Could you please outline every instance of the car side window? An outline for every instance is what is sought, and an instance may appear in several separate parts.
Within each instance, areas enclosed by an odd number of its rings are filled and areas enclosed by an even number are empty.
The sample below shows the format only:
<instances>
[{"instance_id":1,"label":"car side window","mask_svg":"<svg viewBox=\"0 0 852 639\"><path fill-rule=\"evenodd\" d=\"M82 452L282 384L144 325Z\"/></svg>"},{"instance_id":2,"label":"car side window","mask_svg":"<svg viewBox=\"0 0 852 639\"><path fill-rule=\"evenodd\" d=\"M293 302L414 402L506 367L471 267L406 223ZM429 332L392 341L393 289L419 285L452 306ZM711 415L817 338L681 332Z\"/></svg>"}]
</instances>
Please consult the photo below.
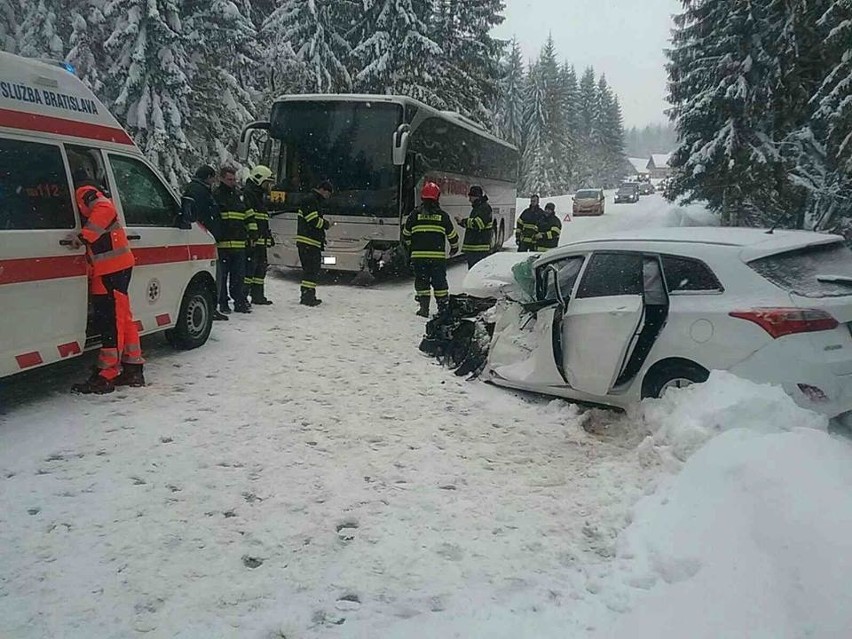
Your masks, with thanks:
<instances>
[{"instance_id":1,"label":"car side window","mask_svg":"<svg viewBox=\"0 0 852 639\"><path fill-rule=\"evenodd\" d=\"M538 299L542 301L548 300L553 301L557 300L556 285L566 300L570 297L573 291L574 285L581 270L584 260L584 256L572 256L549 264L542 268L538 269ZM558 273L555 278L551 267L558 268Z\"/></svg>"},{"instance_id":2,"label":"car side window","mask_svg":"<svg viewBox=\"0 0 852 639\"><path fill-rule=\"evenodd\" d=\"M705 264L698 260L664 255L662 259L663 270L667 287L669 292L721 292L723 287L711 270Z\"/></svg>"},{"instance_id":3,"label":"car side window","mask_svg":"<svg viewBox=\"0 0 852 639\"><path fill-rule=\"evenodd\" d=\"M643 278L642 255L638 253L594 253L586 270L578 291L577 298L588 298L627 295L643 295Z\"/></svg>"},{"instance_id":4,"label":"car side window","mask_svg":"<svg viewBox=\"0 0 852 639\"><path fill-rule=\"evenodd\" d=\"M55 145L9 139L0 139L0 231L15 230L71 229L76 227L75 216L67 174L60 147Z\"/></svg>"},{"instance_id":5,"label":"car side window","mask_svg":"<svg viewBox=\"0 0 852 639\"><path fill-rule=\"evenodd\" d=\"M127 226L176 227L178 218L178 204L168 189L153 172L153 171L142 162L134 158L110 154L109 157L115 179L115 188L124 213Z\"/></svg>"}]
</instances>

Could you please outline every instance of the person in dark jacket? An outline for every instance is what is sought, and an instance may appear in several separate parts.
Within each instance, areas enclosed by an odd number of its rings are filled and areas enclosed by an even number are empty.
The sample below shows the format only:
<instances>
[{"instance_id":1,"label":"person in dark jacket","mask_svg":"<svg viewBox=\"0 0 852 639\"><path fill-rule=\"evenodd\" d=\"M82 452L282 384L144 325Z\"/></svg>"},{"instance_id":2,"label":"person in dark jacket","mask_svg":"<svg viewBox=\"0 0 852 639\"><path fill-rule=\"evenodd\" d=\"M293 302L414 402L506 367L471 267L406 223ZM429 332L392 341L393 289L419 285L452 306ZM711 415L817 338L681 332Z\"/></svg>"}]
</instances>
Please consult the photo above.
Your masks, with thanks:
<instances>
[{"instance_id":1,"label":"person in dark jacket","mask_svg":"<svg viewBox=\"0 0 852 639\"><path fill-rule=\"evenodd\" d=\"M402 233L403 241L409 252L410 261L415 275L415 298L420 305L416 315L429 318L431 297L433 290L439 312L447 308L449 293L446 268L446 243L450 243L450 257L458 252L459 237L448 214L439 207L440 192L439 185L427 181L421 189L421 204L408 217L404 225Z\"/></svg>"},{"instance_id":2,"label":"person in dark jacket","mask_svg":"<svg viewBox=\"0 0 852 639\"><path fill-rule=\"evenodd\" d=\"M562 225L556 213L554 203L550 202L545 207L543 214L539 219L537 232L535 236L536 240L536 245L535 250L542 252L557 247L559 243Z\"/></svg>"},{"instance_id":3,"label":"person in dark jacket","mask_svg":"<svg viewBox=\"0 0 852 639\"><path fill-rule=\"evenodd\" d=\"M535 236L538 232L538 221L544 214L539 205L539 195L532 195L530 199L530 206L521 213L516 223L516 240L518 252L523 252L534 251L536 246L536 241Z\"/></svg>"},{"instance_id":4,"label":"person in dark jacket","mask_svg":"<svg viewBox=\"0 0 852 639\"><path fill-rule=\"evenodd\" d=\"M193 178L183 191L181 203L182 220L187 223L198 222L208 230L218 242L222 232L222 221L220 217L218 205L211 190L217 181L216 171L211 165L203 165L197 169ZM217 292L219 290L223 280L220 263L217 259L216 280ZM217 309L213 309L213 320L228 321L228 317Z\"/></svg>"},{"instance_id":5,"label":"person in dark jacket","mask_svg":"<svg viewBox=\"0 0 852 639\"><path fill-rule=\"evenodd\" d=\"M330 181L323 181L303 202L298 211L296 242L303 272L300 304L313 307L323 303L316 296L317 283L322 263L322 251L325 246L326 232L333 224L323 217L322 205L332 194L334 189Z\"/></svg>"},{"instance_id":6,"label":"person in dark jacket","mask_svg":"<svg viewBox=\"0 0 852 639\"><path fill-rule=\"evenodd\" d=\"M250 257L245 280L246 291L251 295L251 304L262 305L270 305L274 303L265 297L265 277L268 266L267 249L275 244L269 226L269 214L266 202L266 194L270 191L273 181L273 175L271 169L262 165L257 165L252 169L243 191L248 211L252 213L256 227L256 234L250 237L249 245L247 251Z\"/></svg>"},{"instance_id":7,"label":"person in dark jacket","mask_svg":"<svg viewBox=\"0 0 852 639\"><path fill-rule=\"evenodd\" d=\"M462 250L465 255L469 269L490 254L494 223L493 222L492 208L488 202L488 198L480 185L471 185L468 195L472 209L467 219L455 218L458 224L465 229Z\"/></svg>"},{"instance_id":8,"label":"person in dark jacket","mask_svg":"<svg viewBox=\"0 0 852 639\"><path fill-rule=\"evenodd\" d=\"M214 196L219 207L222 229L217 245L222 276L219 294L219 310L226 314L231 312L228 295L234 300L234 311L241 313L251 313L246 297L244 283L246 264L246 250L248 235L248 222L244 198L237 187L236 178L236 170L232 167L225 167L220 170L220 183L214 192Z\"/></svg>"}]
</instances>

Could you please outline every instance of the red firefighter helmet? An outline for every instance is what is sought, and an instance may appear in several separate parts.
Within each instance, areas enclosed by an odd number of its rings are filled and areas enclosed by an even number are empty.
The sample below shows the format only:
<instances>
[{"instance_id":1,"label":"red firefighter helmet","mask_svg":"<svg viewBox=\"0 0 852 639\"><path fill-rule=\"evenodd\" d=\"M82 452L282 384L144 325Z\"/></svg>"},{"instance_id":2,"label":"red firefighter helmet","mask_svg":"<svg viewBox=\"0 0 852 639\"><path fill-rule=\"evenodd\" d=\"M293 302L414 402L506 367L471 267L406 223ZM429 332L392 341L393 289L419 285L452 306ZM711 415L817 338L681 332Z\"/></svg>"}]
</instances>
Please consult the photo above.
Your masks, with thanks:
<instances>
[{"instance_id":1,"label":"red firefighter helmet","mask_svg":"<svg viewBox=\"0 0 852 639\"><path fill-rule=\"evenodd\" d=\"M432 182L426 182L423 186L421 190L421 200L432 200L436 201L440 198L441 192L440 187L436 183Z\"/></svg>"}]
</instances>

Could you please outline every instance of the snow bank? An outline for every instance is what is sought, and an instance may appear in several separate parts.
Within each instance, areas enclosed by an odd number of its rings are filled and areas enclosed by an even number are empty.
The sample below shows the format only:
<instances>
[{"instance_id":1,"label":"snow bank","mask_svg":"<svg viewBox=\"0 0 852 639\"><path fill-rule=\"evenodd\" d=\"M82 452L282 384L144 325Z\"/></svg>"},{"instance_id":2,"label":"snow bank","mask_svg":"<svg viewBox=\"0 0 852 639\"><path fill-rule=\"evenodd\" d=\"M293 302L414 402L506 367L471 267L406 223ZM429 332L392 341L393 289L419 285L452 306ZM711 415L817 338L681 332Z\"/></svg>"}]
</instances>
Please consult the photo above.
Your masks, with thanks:
<instances>
[{"instance_id":1,"label":"snow bank","mask_svg":"<svg viewBox=\"0 0 852 639\"><path fill-rule=\"evenodd\" d=\"M615 571L608 579L608 601L621 602L628 611L596 636L638 639L665 637L835 638L848 637L852 626L852 590L848 586L852 568L852 498L852 445L826 434L824 419L800 408L780 390L739 380L728 374L714 374L707 384L669 393L665 398L642 406L644 423L659 426L643 445L646 451L655 450L670 461L687 459L680 473L635 506L633 522L620 537ZM716 434L714 438L688 458L689 454Z\"/></svg>"}]
</instances>

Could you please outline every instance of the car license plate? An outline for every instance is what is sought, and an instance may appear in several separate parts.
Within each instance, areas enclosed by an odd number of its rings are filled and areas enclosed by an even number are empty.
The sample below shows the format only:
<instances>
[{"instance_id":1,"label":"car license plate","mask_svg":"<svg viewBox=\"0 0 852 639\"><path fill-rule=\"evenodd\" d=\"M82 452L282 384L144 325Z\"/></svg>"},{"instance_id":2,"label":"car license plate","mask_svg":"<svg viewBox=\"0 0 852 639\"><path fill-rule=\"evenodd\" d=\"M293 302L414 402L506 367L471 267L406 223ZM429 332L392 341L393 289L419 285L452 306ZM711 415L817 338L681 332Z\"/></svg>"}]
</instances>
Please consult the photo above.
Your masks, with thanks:
<instances>
[{"instance_id":1,"label":"car license plate","mask_svg":"<svg viewBox=\"0 0 852 639\"><path fill-rule=\"evenodd\" d=\"M326 265L336 265L337 261L335 256L323 256L323 264Z\"/></svg>"}]
</instances>

